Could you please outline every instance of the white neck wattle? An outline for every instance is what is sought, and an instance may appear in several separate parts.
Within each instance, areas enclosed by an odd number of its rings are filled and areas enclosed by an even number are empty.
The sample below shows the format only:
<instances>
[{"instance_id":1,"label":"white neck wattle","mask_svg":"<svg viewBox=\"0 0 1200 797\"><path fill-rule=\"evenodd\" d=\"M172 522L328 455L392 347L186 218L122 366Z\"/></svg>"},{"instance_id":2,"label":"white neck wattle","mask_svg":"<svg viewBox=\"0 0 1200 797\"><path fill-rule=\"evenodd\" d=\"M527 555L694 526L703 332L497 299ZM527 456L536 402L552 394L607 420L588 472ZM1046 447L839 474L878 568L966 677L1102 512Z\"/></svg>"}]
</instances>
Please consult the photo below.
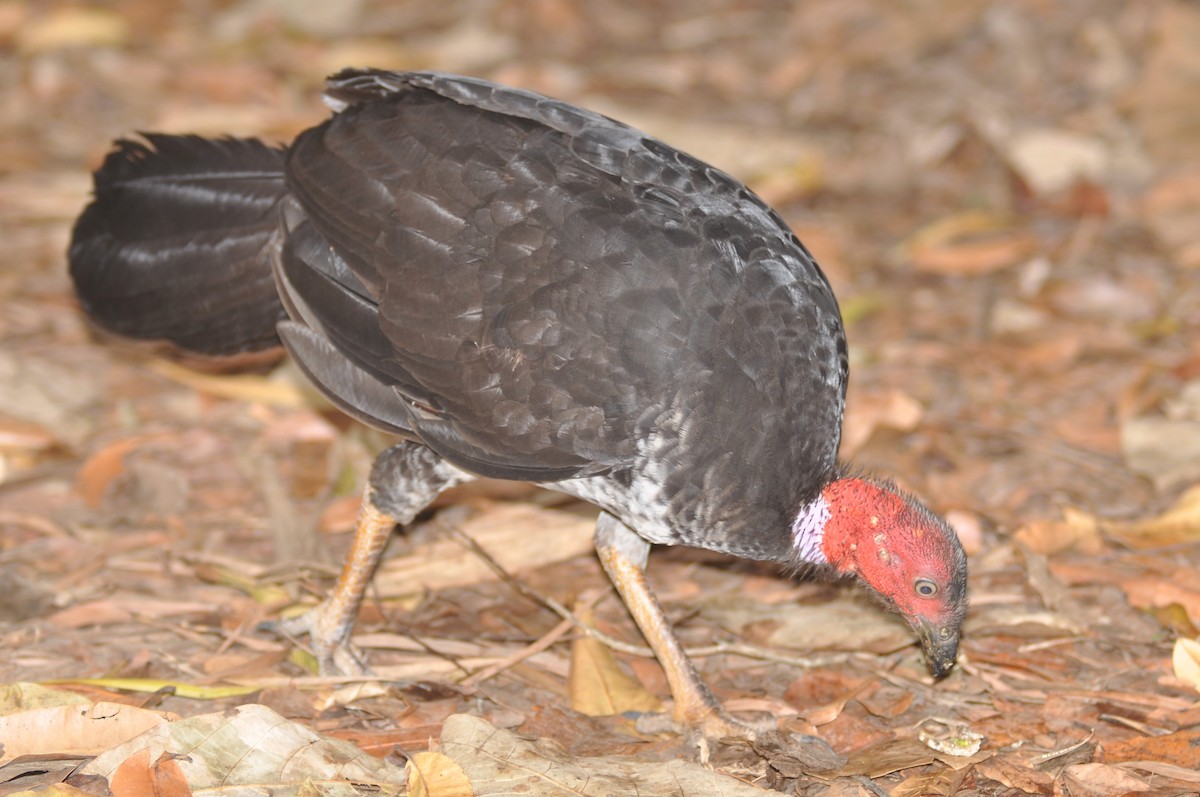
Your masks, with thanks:
<instances>
[{"instance_id":1,"label":"white neck wattle","mask_svg":"<svg viewBox=\"0 0 1200 797\"><path fill-rule=\"evenodd\" d=\"M818 495L813 501L801 508L792 526L794 545L798 560L813 564L828 564L822 546L825 528L830 517L830 509L823 495Z\"/></svg>"}]
</instances>

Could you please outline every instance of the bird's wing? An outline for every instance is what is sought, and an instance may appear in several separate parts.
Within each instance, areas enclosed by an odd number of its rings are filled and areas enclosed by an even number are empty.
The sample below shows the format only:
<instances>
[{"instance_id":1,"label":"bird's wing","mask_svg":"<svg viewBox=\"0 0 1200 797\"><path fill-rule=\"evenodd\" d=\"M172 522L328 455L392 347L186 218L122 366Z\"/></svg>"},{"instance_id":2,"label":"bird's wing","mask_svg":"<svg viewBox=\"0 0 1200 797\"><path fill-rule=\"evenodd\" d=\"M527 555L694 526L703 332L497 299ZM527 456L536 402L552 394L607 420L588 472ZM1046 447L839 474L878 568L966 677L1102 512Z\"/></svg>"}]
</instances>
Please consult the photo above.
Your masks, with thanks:
<instances>
[{"instance_id":1,"label":"bird's wing","mask_svg":"<svg viewBox=\"0 0 1200 797\"><path fill-rule=\"evenodd\" d=\"M784 405L791 354L779 328L802 323L801 339L830 327L835 334L820 355L828 370L839 371L840 320L829 287L790 230L760 200L728 176L610 119L544 97L475 80L425 73L346 72L332 79L327 93L346 110L299 137L288 153L288 186L303 210L281 262L304 319L358 366L394 388L412 409L415 435L452 461L478 473L546 481L625 467L636 457L636 441L678 408L680 391L704 392L713 374L746 382L747 391ZM838 416L845 378L825 374ZM734 426L757 407L754 400L732 412ZM724 428L717 437L726 442L736 431Z\"/></svg>"}]
</instances>

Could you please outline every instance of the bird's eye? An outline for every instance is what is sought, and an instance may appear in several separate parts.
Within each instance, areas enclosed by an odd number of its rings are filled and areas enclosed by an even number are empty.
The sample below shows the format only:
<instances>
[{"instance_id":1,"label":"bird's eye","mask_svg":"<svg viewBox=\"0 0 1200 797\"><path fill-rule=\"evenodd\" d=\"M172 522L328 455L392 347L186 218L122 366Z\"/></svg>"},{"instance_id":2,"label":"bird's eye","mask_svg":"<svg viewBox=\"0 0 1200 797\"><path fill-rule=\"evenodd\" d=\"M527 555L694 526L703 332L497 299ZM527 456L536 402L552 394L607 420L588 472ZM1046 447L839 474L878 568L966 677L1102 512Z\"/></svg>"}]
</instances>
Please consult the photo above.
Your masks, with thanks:
<instances>
[{"instance_id":1,"label":"bird's eye","mask_svg":"<svg viewBox=\"0 0 1200 797\"><path fill-rule=\"evenodd\" d=\"M928 598L934 596L938 590L937 584L928 579L921 578L916 580L914 584L915 591L919 596Z\"/></svg>"}]
</instances>

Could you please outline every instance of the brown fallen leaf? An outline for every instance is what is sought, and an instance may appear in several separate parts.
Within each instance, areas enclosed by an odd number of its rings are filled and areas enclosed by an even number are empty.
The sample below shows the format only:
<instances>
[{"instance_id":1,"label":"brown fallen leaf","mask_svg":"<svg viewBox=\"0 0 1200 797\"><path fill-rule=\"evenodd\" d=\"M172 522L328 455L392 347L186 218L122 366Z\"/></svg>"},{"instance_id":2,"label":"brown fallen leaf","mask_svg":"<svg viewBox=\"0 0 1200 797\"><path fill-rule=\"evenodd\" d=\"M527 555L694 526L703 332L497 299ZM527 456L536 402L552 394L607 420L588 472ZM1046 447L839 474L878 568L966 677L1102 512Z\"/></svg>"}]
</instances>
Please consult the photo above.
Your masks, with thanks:
<instances>
[{"instance_id":1,"label":"brown fallen leaf","mask_svg":"<svg viewBox=\"0 0 1200 797\"><path fill-rule=\"evenodd\" d=\"M111 777L109 787L114 797L188 797L192 792L178 763L165 752L151 766L149 751L142 749L127 759Z\"/></svg>"},{"instance_id":2,"label":"brown fallen leaf","mask_svg":"<svg viewBox=\"0 0 1200 797\"><path fill-rule=\"evenodd\" d=\"M128 21L113 11L100 8L64 7L29 23L20 32L17 39L18 49L27 56L75 47L119 46L128 40L131 29Z\"/></svg>"},{"instance_id":3,"label":"brown fallen leaf","mask_svg":"<svg viewBox=\"0 0 1200 797\"><path fill-rule=\"evenodd\" d=\"M974 276L991 272L1020 262L1038 251L1038 241L1032 234L1016 229L1008 217L982 211L966 211L939 219L918 230L898 246L897 253L900 258L911 263L917 271L934 274Z\"/></svg>"},{"instance_id":4,"label":"brown fallen leaf","mask_svg":"<svg viewBox=\"0 0 1200 797\"><path fill-rule=\"evenodd\" d=\"M55 613L48 618L49 622L57 628L64 629L127 622L136 615L152 617L170 617L184 615L204 615L213 611L212 603L162 600L130 596L108 598L72 606Z\"/></svg>"},{"instance_id":5,"label":"brown fallen leaf","mask_svg":"<svg viewBox=\"0 0 1200 797\"><path fill-rule=\"evenodd\" d=\"M1063 562L1053 561L1048 565L1055 576L1069 585L1088 584L1116 584L1124 593L1131 606L1143 610L1177 604L1185 610L1193 622L1200 622L1200 589L1195 584L1195 570L1183 566L1173 571L1146 571L1115 566L1100 562Z\"/></svg>"},{"instance_id":6,"label":"brown fallen leaf","mask_svg":"<svg viewBox=\"0 0 1200 797\"><path fill-rule=\"evenodd\" d=\"M856 751L850 755L845 765L830 776L847 776L864 775L870 778L878 778L900 770L923 766L938 760L935 752L915 738L903 738L887 740Z\"/></svg>"},{"instance_id":7,"label":"brown fallen leaf","mask_svg":"<svg viewBox=\"0 0 1200 797\"><path fill-rule=\"evenodd\" d=\"M1129 794L1151 791L1151 784L1147 781L1119 768L1099 763L1072 764L1064 769L1061 778L1063 794L1086 795L1097 797L1122 797Z\"/></svg>"},{"instance_id":8,"label":"brown fallen leaf","mask_svg":"<svg viewBox=\"0 0 1200 797\"><path fill-rule=\"evenodd\" d=\"M919 425L924 413L921 403L904 391L893 389L883 393L860 397L849 404L846 409L842 439L842 455L849 458L866 443L877 429L884 428L902 431L911 431Z\"/></svg>"},{"instance_id":9,"label":"brown fallen leaf","mask_svg":"<svg viewBox=\"0 0 1200 797\"><path fill-rule=\"evenodd\" d=\"M372 793L395 795L402 793L405 782L404 770L367 754L346 742L328 738L261 705L245 704L227 712L200 715L162 725L103 752L80 770L80 774L113 778L128 759L143 750L155 761L165 753L178 756L177 763L193 791L233 793L241 786L252 787L259 793L301 793L307 782L348 782Z\"/></svg>"},{"instance_id":10,"label":"brown fallen leaf","mask_svg":"<svg viewBox=\"0 0 1200 797\"><path fill-rule=\"evenodd\" d=\"M881 611L864 610L864 604L852 594L840 593L837 597L819 605L795 604L782 613L777 607L742 598L724 598L704 603L701 609L701 616L721 627L736 632L753 644L804 652L806 656L818 651L857 651L866 650L877 653L893 652L914 645L912 633L902 621Z\"/></svg>"},{"instance_id":11,"label":"brown fallen leaf","mask_svg":"<svg viewBox=\"0 0 1200 797\"><path fill-rule=\"evenodd\" d=\"M1053 775L1015 761L997 757L981 763L974 768L978 775L1001 784L1020 793L1035 794L1048 794L1054 779Z\"/></svg>"},{"instance_id":12,"label":"brown fallen leaf","mask_svg":"<svg viewBox=\"0 0 1200 797\"><path fill-rule=\"evenodd\" d=\"M88 706L64 705L21 712L0 717L0 765L22 755L43 755L48 753L97 754L136 737L144 731L167 724L167 717L162 713L116 703L98 702Z\"/></svg>"},{"instance_id":13,"label":"brown fallen leaf","mask_svg":"<svg viewBox=\"0 0 1200 797\"><path fill-rule=\"evenodd\" d=\"M1134 761L1162 761L1193 769L1200 770L1200 730L1188 729L1160 736L1132 738L1105 743L1103 747L1104 761L1110 764ZM1193 655L1200 655L1200 644L1193 650ZM1197 660L1193 660L1194 667Z\"/></svg>"},{"instance_id":14,"label":"brown fallen leaf","mask_svg":"<svg viewBox=\"0 0 1200 797\"><path fill-rule=\"evenodd\" d=\"M1172 603L1164 606L1148 608L1148 613L1165 628L1180 636L1191 638L1200 637L1200 629L1194 624L1189 616L1185 607L1177 603Z\"/></svg>"},{"instance_id":15,"label":"brown fallen leaf","mask_svg":"<svg viewBox=\"0 0 1200 797\"><path fill-rule=\"evenodd\" d=\"M517 573L592 552L593 519L566 512L543 509L527 504L492 504L469 517L461 527L462 533L471 538L510 573ZM382 598L399 597L420 592L493 580L497 577L484 561L465 550L463 544L453 539L444 539L416 547L405 555L385 560L372 583ZM535 535L529 529L538 529Z\"/></svg>"},{"instance_id":16,"label":"brown fallen leaf","mask_svg":"<svg viewBox=\"0 0 1200 797\"><path fill-rule=\"evenodd\" d=\"M842 694L838 698L823 705L800 711L802 717L816 727L829 724L838 718L844 710L847 703L868 691L878 686L878 681L872 677L852 686L850 690Z\"/></svg>"},{"instance_id":17,"label":"brown fallen leaf","mask_svg":"<svg viewBox=\"0 0 1200 797\"><path fill-rule=\"evenodd\" d=\"M0 716L36 709L72 705L88 704L93 701L75 693L28 682L17 682L0 687Z\"/></svg>"},{"instance_id":18,"label":"brown fallen leaf","mask_svg":"<svg viewBox=\"0 0 1200 797\"><path fill-rule=\"evenodd\" d=\"M705 795L709 797L762 797L773 793L682 758L659 761L648 761L629 756L573 756L547 740L529 741L479 718L454 714L445 721L441 741L442 751L460 765L474 787L476 797L522 794L541 795L636 795L640 797L678 797L682 795Z\"/></svg>"},{"instance_id":19,"label":"brown fallen leaf","mask_svg":"<svg viewBox=\"0 0 1200 797\"><path fill-rule=\"evenodd\" d=\"M946 768L939 768L929 772L923 772L905 779L899 784L889 789L889 797L951 797L960 793L960 787L963 781L969 773L967 769L957 770Z\"/></svg>"},{"instance_id":20,"label":"brown fallen leaf","mask_svg":"<svg viewBox=\"0 0 1200 797\"><path fill-rule=\"evenodd\" d=\"M1105 534L1132 548L1151 548L1200 541L1200 484L1189 489L1165 512L1155 517L1134 522L1100 521L1100 527Z\"/></svg>"},{"instance_id":21,"label":"brown fallen leaf","mask_svg":"<svg viewBox=\"0 0 1200 797\"><path fill-rule=\"evenodd\" d=\"M1175 676L1179 679L1188 683L1200 692L1200 642L1191 639L1179 638L1174 645L1172 661ZM1200 747L1200 740L1195 743ZM1128 758L1119 760L1133 760ZM1199 761L1196 766L1200 766Z\"/></svg>"},{"instance_id":22,"label":"brown fallen leaf","mask_svg":"<svg viewBox=\"0 0 1200 797\"><path fill-rule=\"evenodd\" d=\"M1006 142L1005 153L1010 164L1033 191L1039 194L1048 194L1068 188L1081 179L1100 179L1113 156L1098 138L1060 129L1038 128L1018 132Z\"/></svg>"},{"instance_id":23,"label":"brown fallen leaf","mask_svg":"<svg viewBox=\"0 0 1200 797\"><path fill-rule=\"evenodd\" d=\"M259 403L280 408L293 409L309 405L308 394L294 383L286 379L248 374L220 375L202 373L186 368L164 359L158 359L150 362L150 369L164 377L192 389L221 398ZM311 403L320 404L315 398Z\"/></svg>"},{"instance_id":24,"label":"brown fallen leaf","mask_svg":"<svg viewBox=\"0 0 1200 797\"><path fill-rule=\"evenodd\" d=\"M750 184L754 191L769 204L777 206L801 200L812 195L824 187L826 180L825 163L817 152L809 152L793 162L780 164L773 170L751 180Z\"/></svg>"},{"instance_id":25,"label":"brown fallen leaf","mask_svg":"<svg viewBox=\"0 0 1200 797\"><path fill-rule=\"evenodd\" d=\"M657 712L662 710L661 701L646 690L638 680L621 669L610 648L591 636L581 635L572 644L571 663L568 680L568 688L571 707L587 716L606 716L632 712ZM593 613L589 609L576 607L577 616L590 626L594 621Z\"/></svg>"},{"instance_id":26,"label":"brown fallen leaf","mask_svg":"<svg viewBox=\"0 0 1200 797\"><path fill-rule=\"evenodd\" d=\"M1034 520L1020 527L1015 533L1015 540L1037 554L1049 555L1070 550L1077 550L1083 553L1093 555L1100 553L1103 548L1103 542L1099 533L1099 525L1095 517L1071 507L1063 507L1063 520L1058 521L1046 520Z\"/></svg>"},{"instance_id":27,"label":"brown fallen leaf","mask_svg":"<svg viewBox=\"0 0 1200 797\"><path fill-rule=\"evenodd\" d=\"M162 437L157 435L141 435L114 441L95 452L86 459L78 472L76 481L77 489L87 505L92 508L99 508L110 485L125 472L125 460L128 454L147 442Z\"/></svg>"},{"instance_id":28,"label":"brown fallen leaf","mask_svg":"<svg viewBox=\"0 0 1200 797\"><path fill-rule=\"evenodd\" d=\"M1191 417L1172 418L1151 416L1128 418L1120 424L1120 443L1123 456L1133 470L1150 478L1159 492L1180 488L1195 483L1200 477L1200 422Z\"/></svg>"},{"instance_id":29,"label":"brown fallen leaf","mask_svg":"<svg viewBox=\"0 0 1200 797\"><path fill-rule=\"evenodd\" d=\"M473 797L474 791L467 776L454 760L443 754L435 752L418 752L409 759L406 766L408 797Z\"/></svg>"}]
</instances>

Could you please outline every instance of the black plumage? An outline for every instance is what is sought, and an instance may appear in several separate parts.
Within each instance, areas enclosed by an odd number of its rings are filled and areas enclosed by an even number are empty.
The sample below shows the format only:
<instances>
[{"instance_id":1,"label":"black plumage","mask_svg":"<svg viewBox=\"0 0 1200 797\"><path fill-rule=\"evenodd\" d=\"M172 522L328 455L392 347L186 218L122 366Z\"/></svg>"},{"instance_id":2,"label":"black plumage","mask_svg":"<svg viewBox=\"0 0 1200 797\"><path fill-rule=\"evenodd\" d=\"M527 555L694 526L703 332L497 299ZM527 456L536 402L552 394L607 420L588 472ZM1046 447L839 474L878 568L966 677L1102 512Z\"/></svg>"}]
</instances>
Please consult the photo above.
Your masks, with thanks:
<instances>
[{"instance_id":1,"label":"black plumage","mask_svg":"<svg viewBox=\"0 0 1200 797\"><path fill-rule=\"evenodd\" d=\"M597 477L577 490L622 518L629 503L658 502L653 525L639 508L640 531L655 542L684 543L756 558L781 557L790 545L789 525L797 509L827 481L835 465L847 369L845 342L834 294L807 251L776 213L733 178L626 125L561 102L478 80L434 74L346 71L330 80L327 94L345 110L299 136L285 154L254 142L151 135L150 146L124 142L99 171L96 200L75 229L72 273L84 305L100 324L128 336L169 338L183 348L213 353L267 344L279 314L274 292L264 290L270 261L292 321L279 332L301 368L345 410L370 424L421 442L455 465L479 475L544 482ZM180 251L196 250L196 265L179 263ZM147 275L170 261L170 280ZM174 203L195 197L199 209Z\"/></svg>"},{"instance_id":2,"label":"black plumage","mask_svg":"<svg viewBox=\"0 0 1200 797\"><path fill-rule=\"evenodd\" d=\"M848 367L840 314L830 286L803 245L774 211L735 179L622 123L556 100L474 79L440 74L347 70L328 80L326 98L338 112L281 151L254 141L147 135L148 145L123 141L96 175L96 198L76 224L69 257L83 307L100 325L132 337L168 339L184 349L216 354L265 348L280 338L303 371L345 411L404 440L378 460L366 495L363 525L337 596L307 624L325 664L347 670L358 663L343 656L358 600L391 522L407 523L441 488L477 476L529 480L590 500L605 510L596 535L601 558L658 653L688 720L717 711L668 629L640 574L649 543L687 544L746 557L857 570L822 553L858 549L821 542L829 513L823 490L840 476L836 461ZM963 597L957 610L918 627L943 669L953 662ZM869 484L828 493L849 496L856 517L893 504L891 488ZM965 585L965 558L939 547L932 555ZM932 518L937 540L954 535ZM887 512L904 517L905 496Z\"/></svg>"},{"instance_id":3,"label":"black plumage","mask_svg":"<svg viewBox=\"0 0 1200 797\"><path fill-rule=\"evenodd\" d=\"M219 356L266 349L279 344L274 325L285 317L268 265L269 250L277 238L278 206L284 194L284 150L255 141L146 134L146 143L122 140L95 175L96 201L87 207L75 224L69 257L70 271L83 307L96 322L111 331L134 338L169 341L187 352Z\"/></svg>"}]
</instances>

